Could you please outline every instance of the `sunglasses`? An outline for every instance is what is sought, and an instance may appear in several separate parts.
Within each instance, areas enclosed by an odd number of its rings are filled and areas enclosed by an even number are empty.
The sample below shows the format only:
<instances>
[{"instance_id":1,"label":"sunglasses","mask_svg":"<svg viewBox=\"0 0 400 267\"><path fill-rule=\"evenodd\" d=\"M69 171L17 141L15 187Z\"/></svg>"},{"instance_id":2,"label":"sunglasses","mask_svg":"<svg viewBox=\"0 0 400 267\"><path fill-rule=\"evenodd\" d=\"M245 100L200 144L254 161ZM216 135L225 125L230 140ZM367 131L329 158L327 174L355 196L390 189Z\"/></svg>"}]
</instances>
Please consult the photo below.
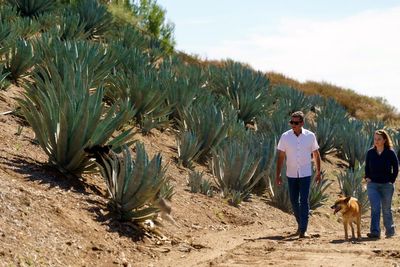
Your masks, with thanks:
<instances>
[{"instance_id":1,"label":"sunglasses","mask_svg":"<svg viewBox=\"0 0 400 267\"><path fill-rule=\"evenodd\" d=\"M291 121L293 120L289 121L289 123L293 125L294 124L295 125L299 125L299 124L303 122L301 121Z\"/></svg>"}]
</instances>

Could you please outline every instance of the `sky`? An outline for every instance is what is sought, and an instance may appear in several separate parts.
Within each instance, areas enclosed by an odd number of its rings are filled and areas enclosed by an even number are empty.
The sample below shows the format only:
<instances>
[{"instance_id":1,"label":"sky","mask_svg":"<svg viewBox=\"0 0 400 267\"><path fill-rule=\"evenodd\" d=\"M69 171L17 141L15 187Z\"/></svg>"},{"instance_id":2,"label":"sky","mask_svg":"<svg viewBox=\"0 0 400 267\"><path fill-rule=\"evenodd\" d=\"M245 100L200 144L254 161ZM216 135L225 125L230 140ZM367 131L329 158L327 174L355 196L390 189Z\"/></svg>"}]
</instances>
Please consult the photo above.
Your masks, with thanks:
<instances>
[{"instance_id":1,"label":"sky","mask_svg":"<svg viewBox=\"0 0 400 267\"><path fill-rule=\"evenodd\" d=\"M309 81L325 82L352 90L363 95L383 97L400 112L400 0L386 0L278 0L204 0L200 1L186 0L158 0L157 3L165 9L167 20L175 24L174 32L177 50L211 60L231 59L251 65L254 69L266 72L273 71L302 82Z\"/></svg>"}]
</instances>

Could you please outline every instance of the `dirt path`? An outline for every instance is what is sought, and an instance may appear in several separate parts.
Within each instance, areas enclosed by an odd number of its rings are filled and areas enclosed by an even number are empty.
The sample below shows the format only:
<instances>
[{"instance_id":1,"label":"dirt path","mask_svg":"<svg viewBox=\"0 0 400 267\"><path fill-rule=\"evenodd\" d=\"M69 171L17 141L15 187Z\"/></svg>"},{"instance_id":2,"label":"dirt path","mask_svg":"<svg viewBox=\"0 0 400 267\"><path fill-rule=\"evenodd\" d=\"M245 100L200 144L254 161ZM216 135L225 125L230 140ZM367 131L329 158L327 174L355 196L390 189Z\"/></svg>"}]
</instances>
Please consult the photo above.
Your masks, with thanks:
<instances>
[{"instance_id":1,"label":"dirt path","mask_svg":"<svg viewBox=\"0 0 400 267\"><path fill-rule=\"evenodd\" d=\"M359 240L344 241L343 236L343 231L339 229L332 230L322 229L311 232L312 237L308 239L300 239L291 233L292 228L275 229L271 228L263 231L265 227L253 225L247 227L242 227L216 233L199 233L198 237L191 237L192 243L185 246L181 245L167 249L160 247L159 251L164 251L160 258L151 262L142 263L137 266L217 266L222 267L245 266L265 266L269 265L278 266L366 266L373 264L375 266L400 266L400 236L388 239L384 238L375 240L364 237ZM364 229L363 237L368 229Z\"/></svg>"}]
</instances>

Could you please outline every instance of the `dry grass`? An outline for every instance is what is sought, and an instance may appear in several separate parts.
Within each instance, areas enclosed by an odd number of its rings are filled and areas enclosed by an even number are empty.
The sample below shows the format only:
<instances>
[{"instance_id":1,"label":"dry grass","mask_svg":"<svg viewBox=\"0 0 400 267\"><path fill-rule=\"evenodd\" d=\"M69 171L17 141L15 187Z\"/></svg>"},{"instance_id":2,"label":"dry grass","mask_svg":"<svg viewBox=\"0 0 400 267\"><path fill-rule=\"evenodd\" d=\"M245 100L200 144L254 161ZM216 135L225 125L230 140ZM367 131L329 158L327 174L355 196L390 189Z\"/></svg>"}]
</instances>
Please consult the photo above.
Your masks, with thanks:
<instances>
[{"instance_id":1,"label":"dry grass","mask_svg":"<svg viewBox=\"0 0 400 267\"><path fill-rule=\"evenodd\" d=\"M394 126L400 125L400 114L396 111L394 107L389 105L385 99L376 97L370 97L359 94L350 89L343 88L324 82L307 81L302 83L287 77L285 75L273 72L270 72L266 74L269 78L272 86L282 84L288 85L303 92L308 95L319 95L323 97L336 99L335 100L347 109L346 110L354 117L363 120L372 120L376 119L385 121L385 123Z\"/></svg>"}]
</instances>

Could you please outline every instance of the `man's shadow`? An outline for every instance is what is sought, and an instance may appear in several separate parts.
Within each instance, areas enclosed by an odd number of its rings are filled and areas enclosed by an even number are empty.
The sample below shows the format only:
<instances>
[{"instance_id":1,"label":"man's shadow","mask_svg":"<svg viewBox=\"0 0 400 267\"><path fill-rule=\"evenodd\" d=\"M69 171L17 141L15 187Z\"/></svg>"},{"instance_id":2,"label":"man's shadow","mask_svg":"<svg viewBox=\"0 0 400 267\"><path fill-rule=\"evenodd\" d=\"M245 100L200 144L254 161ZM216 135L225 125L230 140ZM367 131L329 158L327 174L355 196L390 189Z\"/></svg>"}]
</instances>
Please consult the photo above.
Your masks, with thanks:
<instances>
[{"instance_id":1,"label":"man's shadow","mask_svg":"<svg viewBox=\"0 0 400 267\"><path fill-rule=\"evenodd\" d=\"M298 240L299 240L299 235L296 233L291 233L293 234L283 235L278 235L264 236L256 238L245 239L243 240L249 241L266 240L283 241L288 242L292 242Z\"/></svg>"},{"instance_id":2,"label":"man's shadow","mask_svg":"<svg viewBox=\"0 0 400 267\"><path fill-rule=\"evenodd\" d=\"M374 238L364 237L359 238L361 239L354 238L350 238L347 240L343 238L344 239L335 239L330 241L329 243L334 244L341 244L346 243L361 244L363 242L367 242L376 241L380 239L378 238Z\"/></svg>"}]
</instances>

